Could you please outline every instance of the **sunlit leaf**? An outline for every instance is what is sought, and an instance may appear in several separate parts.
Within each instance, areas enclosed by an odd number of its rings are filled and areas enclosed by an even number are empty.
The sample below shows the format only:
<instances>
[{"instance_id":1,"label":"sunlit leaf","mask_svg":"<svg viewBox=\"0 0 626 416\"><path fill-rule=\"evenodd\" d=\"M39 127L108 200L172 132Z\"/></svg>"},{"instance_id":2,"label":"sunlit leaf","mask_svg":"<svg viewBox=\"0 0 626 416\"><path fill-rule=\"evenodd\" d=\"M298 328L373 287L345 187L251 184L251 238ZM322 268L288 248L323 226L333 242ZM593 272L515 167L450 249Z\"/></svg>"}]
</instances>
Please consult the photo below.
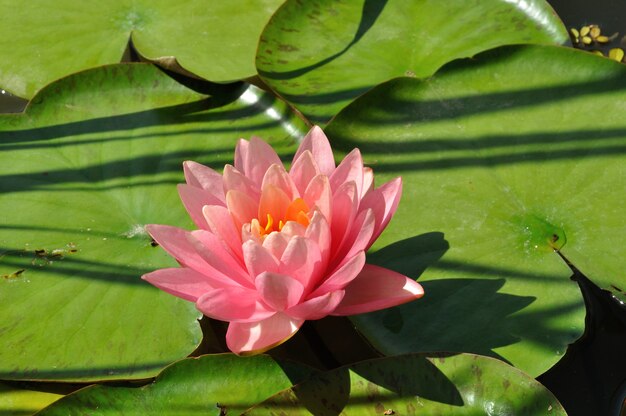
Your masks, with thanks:
<instances>
[{"instance_id":1,"label":"sunlit leaf","mask_svg":"<svg viewBox=\"0 0 626 416\"><path fill-rule=\"evenodd\" d=\"M158 60L169 66L178 66L198 76L217 82L234 81L255 75L254 57L260 33L272 13L280 4L281 0L247 0L211 1L191 0L180 2L165 0L117 0L77 2L65 0L16 2L11 0L0 0L0 9L7 18L0 27L0 46L3 56L0 66L0 86L21 97L29 98L45 85L56 79L77 71L105 64L118 63L122 57L130 39L140 55Z\"/></svg>"},{"instance_id":2,"label":"sunlit leaf","mask_svg":"<svg viewBox=\"0 0 626 416\"><path fill-rule=\"evenodd\" d=\"M300 1L288 0L274 15L262 33L257 56L257 67L264 81L316 122L325 122L354 98L377 84L398 76L417 77L430 76L445 63L502 45L519 43L560 44L568 42L567 31L548 4L542 0L517 1L501 0L484 0L471 2L464 0L388 1L366 0L340 2L329 0Z\"/></svg>"},{"instance_id":3,"label":"sunlit leaf","mask_svg":"<svg viewBox=\"0 0 626 416\"><path fill-rule=\"evenodd\" d=\"M0 415L25 416L30 415L54 402L64 396L63 395L45 392L30 390L12 386L4 383L0 383Z\"/></svg>"}]
</instances>

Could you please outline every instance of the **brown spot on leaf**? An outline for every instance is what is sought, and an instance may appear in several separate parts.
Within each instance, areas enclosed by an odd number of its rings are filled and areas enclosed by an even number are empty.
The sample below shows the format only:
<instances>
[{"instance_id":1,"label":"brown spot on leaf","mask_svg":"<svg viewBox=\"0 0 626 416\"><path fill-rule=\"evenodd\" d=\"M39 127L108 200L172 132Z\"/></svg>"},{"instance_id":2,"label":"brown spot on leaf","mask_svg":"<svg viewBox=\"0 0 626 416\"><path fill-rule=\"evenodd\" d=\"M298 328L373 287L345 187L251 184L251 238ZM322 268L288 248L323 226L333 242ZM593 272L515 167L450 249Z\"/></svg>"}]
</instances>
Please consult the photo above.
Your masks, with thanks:
<instances>
[{"instance_id":1,"label":"brown spot on leaf","mask_svg":"<svg viewBox=\"0 0 626 416\"><path fill-rule=\"evenodd\" d=\"M288 52L297 51L300 50L296 47L292 45L284 44L280 44L279 43L278 48L280 51Z\"/></svg>"},{"instance_id":2,"label":"brown spot on leaf","mask_svg":"<svg viewBox=\"0 0 626 416\"><path fill-rule=\"evenodd\" d=\"M13 279L17 278L25 272L25 269L19 269L12 273L3 275L2 277L5 279L10 280L8 279Z\"/></svg>"}]
</instances>

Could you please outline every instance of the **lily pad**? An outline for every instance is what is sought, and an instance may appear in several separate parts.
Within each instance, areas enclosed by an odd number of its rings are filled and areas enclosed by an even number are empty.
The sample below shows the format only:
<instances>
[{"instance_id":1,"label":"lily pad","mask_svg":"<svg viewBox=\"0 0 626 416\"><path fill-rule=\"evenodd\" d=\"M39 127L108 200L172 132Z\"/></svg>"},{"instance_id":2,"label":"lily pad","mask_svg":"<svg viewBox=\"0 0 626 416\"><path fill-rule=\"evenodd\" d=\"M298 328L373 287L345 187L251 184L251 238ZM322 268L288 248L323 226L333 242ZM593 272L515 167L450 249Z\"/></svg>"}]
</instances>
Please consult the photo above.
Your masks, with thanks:
<instances>
[{"instance_id":1,"label":"lily pad","mask_svg":"<svg viewBox=\"0 0 626 416\"><path fill-rule=\"evenodd\" d=\"M240 85L210 97L191 91L149 64L120 64L87 71L56 82L36 96L24 114L0 116L0 204L4 209L0 233L0 366L1 379L87 380L152 377L166 365L191 353L203 337L196 321L201 315L193 304L173 297L140 280L141 275L159 268L177 266L162 249L154 246L142 227L150 222L194 228L179 199L175 184L184 182L182 161L192 159L219 169L232 161L236 139L261 134L281 152L294 153L294 138L306 131L300 120L293 117L285 104L252 86Z\"/></svg>"},{"instance_id":2,"label":"lily pad","mask_svg":"<svg viewBox=\"0 0 626 416\"><path fill-rule=\"evenodd\" d=\"M329 0L302 1L288 0L272 17L262 34L257 55L257 68L263 80L311 119L319 123L327 121L354 98L380 83L399 76L416 77L428 77L445 63L502 45L523 43L560 44L569 42L567 31L549 5L543 0L516 1L500 0L467 1L463 0L444 1L430 0L409 2L401 1L373 1L367 0L340 2Z\"/></svg>"},{"instance_id":3,"label":"lily pad","mask_svg":"<svg viewBox=\"0 0 626 416\"><path fill-rule=\"evenodd\" d=\"M472 354L446 355L413 355L382 358L358 363L316 375L302 383L280 393L247 411L246 415L274 415L278 414L301 415L373 415L467 415L485 414L502 415L567 415L552 393L535 380L519 370L497 360Z\"/></svg>"},{"instance_id":4,"label":"lily pad","mask_svg":"<svg viewBox=\"0 0 626 416\"><path fill-rule=\"evenodd\" d=\"M121 414L198 415L239 414L244 410L276 393L293 385L314 374L314 369L288 361L276 361L268 356L239 357L231 354L218 354L183 360L168 367L158 376L154 382L141 388L117 387L98 385L88 387L69 395L43 410L37 415L46 416L85 413L92 415L114 415Z\"/></svg>"},{"instance_id":5,"label":"lily pad","mask_svg":"<svg viewBox=\"0 0 626 416\"><path fill-rule=\"evenodd\" d=\"M357 145L382 181L401 174L405 192L393 222L374 248L380 250L368 259L420 279L426 292L423 299L392 310L355 317L354 322L372 343L387 354L417 351L467 351L502 357L535 377L551 367L584 329L584 302L564 257L599 286L626 300L624 199L626 154L626 66L567 47L505 47L447 67L426 81L404 78L385 83L354 102L331 123L327 131L334 146L349 149Z\"/></svg>"},{"instance_id":6,"label":"lily pad","mask_svg":"<svg viewBox=\"0 0 626 416\"><path fill-rule=\"evenodd\" d=\"M25 415L31 415L35 412L47 406L64 396L59 394L31 390L14 387L0 382L0 415L7 415L16 416Z\"/></svg>"},{"instance_id":7,"label":"lily pad","mask_svg":"<svg viewBox=\"0 0 626 416\"><path fill-rule=\"evenodd\" d=\"M5 19L0 29L0 49L4 52L0 66L0 86L21 97L30 98L46 84L71 73L105 64L118 63L122 57L130 39L141 56L159 61L171 67L181 66L195 75L216 82L228 82L256 75L254 58L259 36L272 13L281 4L281 0L232 0L227 2L194 0L183 2L174 2L166 0L111 0L103 2L75 2L68 0L55 1L37 0L21 3L8 0L0 0L0 9L11 19Z\"/></svg>"}]
</instances>

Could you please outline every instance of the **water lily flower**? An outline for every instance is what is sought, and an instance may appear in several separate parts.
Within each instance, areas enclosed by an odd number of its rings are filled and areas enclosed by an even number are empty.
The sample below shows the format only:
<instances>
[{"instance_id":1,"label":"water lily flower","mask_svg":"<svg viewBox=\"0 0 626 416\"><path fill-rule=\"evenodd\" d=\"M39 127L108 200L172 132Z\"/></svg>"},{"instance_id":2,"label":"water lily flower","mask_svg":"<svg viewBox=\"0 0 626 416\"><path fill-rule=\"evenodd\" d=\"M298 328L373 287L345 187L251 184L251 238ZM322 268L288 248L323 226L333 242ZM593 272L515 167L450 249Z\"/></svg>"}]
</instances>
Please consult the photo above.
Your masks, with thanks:
<instances>
[{"instance_id":1,"label":"water lily flower","mask_svg":"<svg viewBox=\"0 0 626 416\"><path fill-rule=\"evenodd\" d=\"M203 165L189 161L183 163L186 182L177 188L183 203L198 229L191 232L168 225L147 225L146 230L182 267L162 269L146 274L142 278L168 293L195 303L198 309L208 317L229 322L226 340L230 350L238 354L261 353L289 339L306 320L320 319L328 315L348 315L364 313L401 304L423 296L423 289L417 282L391 270L365 263L365 253L387 225L398 206L402 185L399 177L375 189L372 169L364 167L360 151L354 148L337 167L328 139L319 127L314 127L304 138L295 155L290 170L286 170L275 151L260 138L252 137L250 141L240 139L235 150L234 166L226 165L222 175Z\"/></svg>"}]
</instances>

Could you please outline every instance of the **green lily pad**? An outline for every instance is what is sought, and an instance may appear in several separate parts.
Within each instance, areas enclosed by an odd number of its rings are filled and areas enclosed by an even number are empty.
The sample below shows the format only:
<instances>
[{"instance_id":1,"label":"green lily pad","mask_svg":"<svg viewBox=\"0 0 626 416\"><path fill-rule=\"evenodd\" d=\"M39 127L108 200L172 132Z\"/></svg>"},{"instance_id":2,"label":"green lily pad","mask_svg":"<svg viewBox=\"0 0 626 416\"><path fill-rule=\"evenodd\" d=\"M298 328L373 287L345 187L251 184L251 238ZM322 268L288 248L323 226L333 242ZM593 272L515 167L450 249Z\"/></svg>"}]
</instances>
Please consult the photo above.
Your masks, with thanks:
<instances>
[{"instance_id":1,"label":"green lily pad","mask_svg":"<svg viewBox=\"0 0 626 416\"><path fill-rule=\"evenodd\" d=\"M415 351L468 351L502 357L535 377L552 366L583 331L585 311L578 285L570 280L572 272L559 253L599 286L626 300L624 202L626 151L626 120L623 115L626 98L626 66L566 47L505 47L467 61L450 64L429 80L396 79L378 87L354 102L331 123L327 131L334 146L349 149L357 145L382 181L401 174L405 190L396 217L374 248L380 250L368 259L420 279L425 288L425 298L398 308L353 318L359 328L376 347L388 354Z\"/></svg>"},{"instance_id":2,"label":"green lily pad","mask_svg":"<svg viewBox=\"0 0 626 416\"><path fill-rule=\"evenodd\" d=\"M46 84L71 73L105 64L118 63L122 57L130 38L139 53L146 58L158 60L169 66L180 66L198 76L216 82L227 82L250 77L256 74L254 58L259 36L270 16L280 4L280 0L189 1L185 2L134 0L111 0L104 2L75 2L68 0L54 1L36 0L25 3L1 0L0 9L11 19L5 19L0 29L0 49L4 52L0 66L0 86L21 97L30 98Z\"/></svg>"},{"instance_id":3,"label":"green lily pad","mask_svg":"<svg viewBox=\"0 0 626 416\"><path fill-rule=\"evenodd\" d=\"M448 1L430 0L413 2L364 0L343 2L328 0L305 1L288 0L275 13L261 35L257 57L257 68L263 80L311 119L319 123L327 121L353 99L379 83L399 76L416 77L430 76L445 63L502 45L523 43L560 44L569 42L567 31L549 5L543 0L518 1L496 0L470 1L460 0Z\"/></svg>"},{"instance_id":4,"label":"green lily pad","mask_svg":"<svg viewBox=\"0 0 626 416\"><path fill-rule=\"evenodd\" d=\"M478 414L509 415L566 415L564 409L550 391L521 371L495 359L471 354L447 355L424 355L414 354L365 361L316 375L300 384L278 394L247 411L246 415L274 415L278 414L301 415L390 415L474 415Z\"/></svg>"},{"instance_id":5,"label":"green lily pad","mask_svg":"<svg viewBox=\"0 0 626 416\"><path fill-rule=\"evenodd\" d=\"M198 415L239 414L249 407L307 378L315 372L311 368L288 361L276 361L268 356L239 357L231 354L217 354L182 360L165 369L151 384L138 388L126 388L97 385L88 387L69 395L43 410L38 415L45 416L85 413L92 415L114 415L121 414Z\"/></svg>"},{"instance_id":6,"label":"green lily pad","mask_svg":"<svg viewBox=\"0 0 626 416\"><path fill-rule=\"evenodd\" d=\"M82 380L152 377L166 365L191 353L203 337L196 319L201 316L194 305L160 291L140 279L141 275L159 268L176 266L176 262L159 248L153 246L143 227L148 222L194 228L178 196L175 184L184 182L182 161L192 159L219 169L231 162L238 137L263 136L281 152L294 153L294 136L306 131L300 120L293 117L285 104L251 86L240 85L210 98L187 89L150 64L123 64L94 69L56 82L37 95L24 114L0 116L0 205L4 208L0 236L0 379Z\"/></svg>"},{"instance_id":7,"label":"green lily pad","mask_svg":"<svg viewBox=\"0 0 626 416\"><path fill-rule=\"evenodd\" d=\"M0 383L0 415L8 415L15 416L24 415L31 415L35 412L43 408L60 399L63 395L53 393L43 392L19 388L2 383Z\"/></svg>"}]
</instances>

